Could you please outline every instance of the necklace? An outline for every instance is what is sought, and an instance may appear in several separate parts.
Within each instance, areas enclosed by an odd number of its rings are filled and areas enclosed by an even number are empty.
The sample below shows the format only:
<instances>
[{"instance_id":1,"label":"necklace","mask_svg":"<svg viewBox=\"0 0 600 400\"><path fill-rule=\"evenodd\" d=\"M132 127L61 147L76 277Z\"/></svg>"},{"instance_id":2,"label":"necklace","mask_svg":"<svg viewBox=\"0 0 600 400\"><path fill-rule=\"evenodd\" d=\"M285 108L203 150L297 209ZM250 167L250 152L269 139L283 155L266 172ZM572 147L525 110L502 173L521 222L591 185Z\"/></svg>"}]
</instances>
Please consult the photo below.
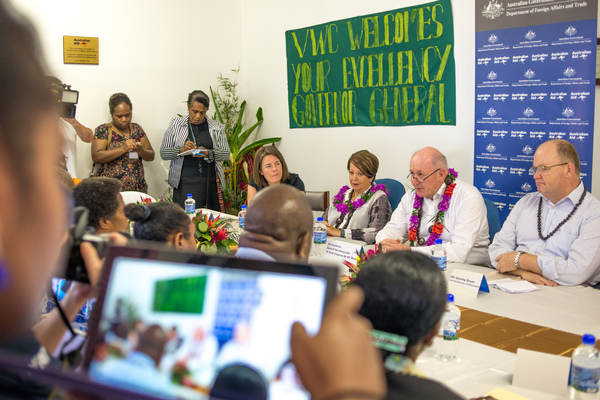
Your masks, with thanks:
<instances>
[{"instance_id":1,"label":"necklace","mask_svg":"<svg viewBox=\"0 0 600 400\"><path fill-rule=\"evenodd\" d=\"M350 195L348 200L344 201L346 192L350 189L347 185L342 187L337 195L333 199L333 204L337 210L341 215L338 219L336 225L339 225L343 220L345 215L348 213L351 219L354 212L368 202L375 193L380 190L384 192L389 197L389 192L384 184L380 184L378 185L373 185L367 190L357 197L355 201L352 201Z\"/></svg>"},{"instance_id":2,"label":"necklace","mask_svg":"<svg viewBox=\"0 0 600 400\"><path fill-rule=\"evenodd\" d=\"M421 246L425 244L429 246L434 244L436 239L440 237L443 232L444 228L443 220L453 194L454 189L456 186L455 180L459 174L453 169L451 167L448 171L448 175L445 180L446 185L447 185L441 200L438 206L438 211L432 220L433 224L429 229L430 235L427 241L419 235L422 216L423 198L415 194L415 199L413 205L413 211L410 218L409 235L410 246L414 246L415 242Z\"/></svg>"},{"instance_id":3,"label":"necklace","mask_svg":"<svg viewBox=\"0 0 600 400\"><path fill-rule=\"evenodd\" d=\"M566 222L571 218L582 203L585 197L588 189L584 186L583 192L580 198L572 210L567 216L567 217L560 222L547 236L542 235L541 219L543 199L540 197L538 205L537 224L538 230L538 234L539 238L545 241L549 238L553 236Z\"/></svg>"}]
</instances>

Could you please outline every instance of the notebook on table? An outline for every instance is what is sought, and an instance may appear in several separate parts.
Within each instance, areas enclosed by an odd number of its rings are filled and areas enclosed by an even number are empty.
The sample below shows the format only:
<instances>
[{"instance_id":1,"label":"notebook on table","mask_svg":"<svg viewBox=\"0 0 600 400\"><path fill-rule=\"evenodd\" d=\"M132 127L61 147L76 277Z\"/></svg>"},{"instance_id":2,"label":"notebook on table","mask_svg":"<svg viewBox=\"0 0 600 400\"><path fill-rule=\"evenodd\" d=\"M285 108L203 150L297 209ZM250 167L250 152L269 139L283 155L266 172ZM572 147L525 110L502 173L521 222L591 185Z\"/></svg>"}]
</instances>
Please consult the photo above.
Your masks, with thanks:
<instances>
[{"instance_id":1,"label":"notebook on table","mask_svg":"<svg viewBox=\"0 0 600 400\"><path fill-rule=\"evenodd\" d=\"M302 322L310 335L319 329L325 306L335 296L337 276L336 268L209 256L143 247L111 247L108 254L99 286L99 293L90 320L83 366L91 380L109 386L165 398L207 399L214 382L213 397L228 397L227 391L240 387L251 399L268 398L309 398L301 386L293 365L289 363L291 325L297 321Z\"/></svg>"}]
</instances>

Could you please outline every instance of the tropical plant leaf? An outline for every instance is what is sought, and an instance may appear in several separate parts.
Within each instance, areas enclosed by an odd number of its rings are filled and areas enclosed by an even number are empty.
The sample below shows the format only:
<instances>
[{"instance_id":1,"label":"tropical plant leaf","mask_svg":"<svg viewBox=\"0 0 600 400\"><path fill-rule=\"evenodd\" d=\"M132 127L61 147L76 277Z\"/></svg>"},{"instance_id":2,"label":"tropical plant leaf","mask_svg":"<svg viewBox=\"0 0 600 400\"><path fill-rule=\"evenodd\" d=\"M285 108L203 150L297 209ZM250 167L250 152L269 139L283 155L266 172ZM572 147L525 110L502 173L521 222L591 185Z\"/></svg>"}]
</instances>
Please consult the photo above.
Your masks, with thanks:
<instances>
[{"instance_id":1,"label":"tropical plant leaf","mask_svg":"<svg viewBox=\"0 0 600 400\"><path fill-rule=\"evenodd\" d=\"M255 148L268 144L279 142L281 139L281 137L277 137L273 138L267 138L259 140L247 146L239 152L239 156L240 158L244 156L247 152Z\"/></svg>"},{"instance_id":2,"label":"tropical plant leaf","mask_svg":"<svg viewBox=\"0 0 600 400\"><path fill-rule=\"evenodd\" d=\"M211 94L211 96L213 100L213 104L215 108L216 115L219 122L222 124L224 123L219 109L219 102L216 101L215 94L215 93L210 85L209 87Z\"/></svg>"}]
</instances>

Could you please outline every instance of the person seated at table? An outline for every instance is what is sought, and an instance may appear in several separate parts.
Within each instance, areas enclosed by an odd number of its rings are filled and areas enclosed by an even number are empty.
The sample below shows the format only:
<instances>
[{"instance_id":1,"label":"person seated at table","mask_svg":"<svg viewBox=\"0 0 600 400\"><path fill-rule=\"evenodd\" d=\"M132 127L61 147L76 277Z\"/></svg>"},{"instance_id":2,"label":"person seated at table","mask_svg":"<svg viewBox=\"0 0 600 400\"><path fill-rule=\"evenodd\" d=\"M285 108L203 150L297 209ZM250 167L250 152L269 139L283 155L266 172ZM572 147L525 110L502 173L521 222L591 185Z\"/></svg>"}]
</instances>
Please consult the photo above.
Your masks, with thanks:
<instances>
[{"instance_id":1,"label":"person seated at table","mask_svg":"<svg viewBox=\"0 0 600 400\"><path fill-rule=\"evenodd\" d=\"M83 206L89 210L89 214L88 225L95 229L95 234L126 231L128 224L124 212L124 203L120 193L122 188L120 181L114 178L97 177L85 179L73 188L73 194L76 207Z\"/></svg>"},{"instance_id":2,"label":"person seated at table","mask_svg":"<svg viewBox=\"0 0 600 400\"><path fill-rule=\"evenodd\" d=\"M267 187L283 183L290 185L305 193L305 187L303 182L300 178L298 174L290 173L284 158L277 148L273 145L261 147L256 153L254 161L253 173L248 183L247 192L247 203L249 206L256 193Z\"/></svg>"},{"instance_id":3,"label":"person seated at table","mask_svg":"<svg viewBox=\"0 0 600 400\"><path fill-rule=\"evenodd\" d=\"M485 265L489 263L488 253L489 233L487 218L487 211L483 197L473 185L457 179L458 173L448 166L446 157L435 148L427 147L416 152L410 162L410 171L408 177L414 186L414 190L405 194L388 223L376 236L376 242L381 244L384 252L398 250L408 250L430 255L436 238L441 238L447 253L447 261L479 265Z\"/></svg>"},{"instance_id":4,"label":"person seated at table","mask_svg":"<svg viewBox=\"0 0 600 400\"><path fill-rule=\"evenodd\" d=\"M312 242L313 228L313 218L312 209L306 197L297 189L289 185L274 185L260 191L249 206L246 213L244 230L239 240L239 246L235 257L265 260L281 259L285 261L301 260L299 261L307 262Z\"/></svg>"},{"instance_id":5,"label":"person seated at table","mask_svg":"<svg viewBox=\"0 0 600 400\"><path fill-rule=\"evenodd\" d=\"M39 57L38 39L31 27L7 2L0 0L0 88L0 173L0 289L0 348L4 351L16 351L14 340L23 341L37 315L43 285L50 279L60 258L60 247L67 230L68 204L62 188L55 177L55 156L62 146L62 138L57 127L54 109L55 101L47 89L44 76L47 69ZM372 398L381 398L384 390L381 366L375 362L375 353L367 338L368 323L355 312L363 299L358 291L347 291L332 302L319 332L315 337L308 337L301 324L295 324L291 341L294 360L306 386L315 398L323 398L332 394L343 394L353 390L372 394ZM76 283L67 294L70 302L62 307L67 319L71 319L93 293L102 267L102 262L92 244L85 242L80 247L92 285ZM31 397L32 382L29 374L3 370L0 374L0 393L8 397L11 392L14 398ZM67 329L57 310L39 323L35 338L42 344L52 341L58 343ZM359 377L355 377L351 372L364 368ZM88 394L99 395L93 387ZM29 152L36 157L22 157ZM28 352L26 359L28 364L31 359ZM77 395L82 396L80 384ZM68 376L63 376L64 381L69 382ZM40 208L40 198L44 204Z\"/></svg>"},{"instance_id":6,"label":"person seated at table","mask_svg":"<svg viewBox=\"0 0 600 400\"><path fill-rule=\"evenodd\" d=\"M349 174L349 182L351 186L343 186L340 191L332 200L328 208L323 215L324 222L327 227L327 235L334 237L344 237L364 241L368 244L375 244L375 235L389 222L392 211L385 185L375 185L374 181L379 165L379 159L367 150L361 150L351 155L347 163L347 167Z\"/></svg>"},{"instance_id":7,"label":"person seated at table","mask_svg":"<svg viewBox=\"0 0 600 400\"><path fill-rule=\"evenodd\" d=\"M365 298L359 313L368 319L376 331L403 337L408 340L405 349L396 353L386 350L381 350L388 387L387 399L460 399L460 397L439 383L426 379L416 367L415 362L424 349L432 345L440 327L440 321L446 306L446 281L444 275L430 258L420 254L409 252L393 252L377 255L364 263L353 284L363 289Z\"/></svg>"},{"instance_id":8,"label":"person seated at table","mask_svg":"<svg viewBox=\"0 0 600 400\"><path fill-rule=\"evenodd\" d=\"M195 230L195 225L184 210L178 205L174 203L164 202L157 202L144 205L140 205L133 203L126 205L124 211L126 217L130 220L134 222L133 229L133 235L135 239L141 240L161 242L166 243L178 250L194 251L196 249Z\"/></svg>"},{"instance_id":9,"label":"person seated at table","mask_svg":"<svg viewBox=\"0 0 600 400\"><path fill-rule=\"evenodd\" d=\"M101 125L96 128L92 145L92 161L100 165L97 176L112 177L119 179L123 186L123 190L147 193L148 187L145 178L142 160L148 162L153 161L156 156L146 134L140 125L132 122L132 102L125 93L114 93L109 100L109 109L112 119L111 123Z\"/></svg>"},{"instance_id":10,"label":"person seated at table","mask_svg":"<svg viewBox=\"0 0 600 400\"><path fill-rule=\"evenodd\" d=\"M536 184L537 192L527 194L516 203L490 247L490 257L493 265L499 272L515 275L534 283L550 286L562 285L597 284L600 280L600 202L585 187L580 179L580 163L578 154L573 144L564 140L550 140L541 144L534 154L533 165L530 169Z\"/></svg>"}]
</instances>

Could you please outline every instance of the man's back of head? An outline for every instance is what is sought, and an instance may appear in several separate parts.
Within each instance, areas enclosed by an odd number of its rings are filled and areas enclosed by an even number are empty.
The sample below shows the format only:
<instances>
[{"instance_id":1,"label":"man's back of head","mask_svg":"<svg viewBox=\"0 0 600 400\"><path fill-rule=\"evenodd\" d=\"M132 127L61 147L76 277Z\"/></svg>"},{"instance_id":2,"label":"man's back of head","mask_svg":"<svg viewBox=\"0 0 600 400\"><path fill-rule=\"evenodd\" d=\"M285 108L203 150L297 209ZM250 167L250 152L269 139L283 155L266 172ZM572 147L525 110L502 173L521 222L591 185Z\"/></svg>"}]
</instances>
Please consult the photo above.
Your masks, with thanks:
<instances>
[{"instance_id":1,"label":"man's back of head","mask_svg":"<svg viewBox=\"0 0 600 400\"><path fill-rule=\"evenodd\" d=\"M248 208L245 220L244 231L240 239L240 247L252 248L263 251L276 258L282 257L288 259L299 258L304 261L308 260L312 238L313 217L311 206L303 194L297 189L289 185L279 184L262 189L253 199L251 204Z\"/></svg>"}]
</instances>

